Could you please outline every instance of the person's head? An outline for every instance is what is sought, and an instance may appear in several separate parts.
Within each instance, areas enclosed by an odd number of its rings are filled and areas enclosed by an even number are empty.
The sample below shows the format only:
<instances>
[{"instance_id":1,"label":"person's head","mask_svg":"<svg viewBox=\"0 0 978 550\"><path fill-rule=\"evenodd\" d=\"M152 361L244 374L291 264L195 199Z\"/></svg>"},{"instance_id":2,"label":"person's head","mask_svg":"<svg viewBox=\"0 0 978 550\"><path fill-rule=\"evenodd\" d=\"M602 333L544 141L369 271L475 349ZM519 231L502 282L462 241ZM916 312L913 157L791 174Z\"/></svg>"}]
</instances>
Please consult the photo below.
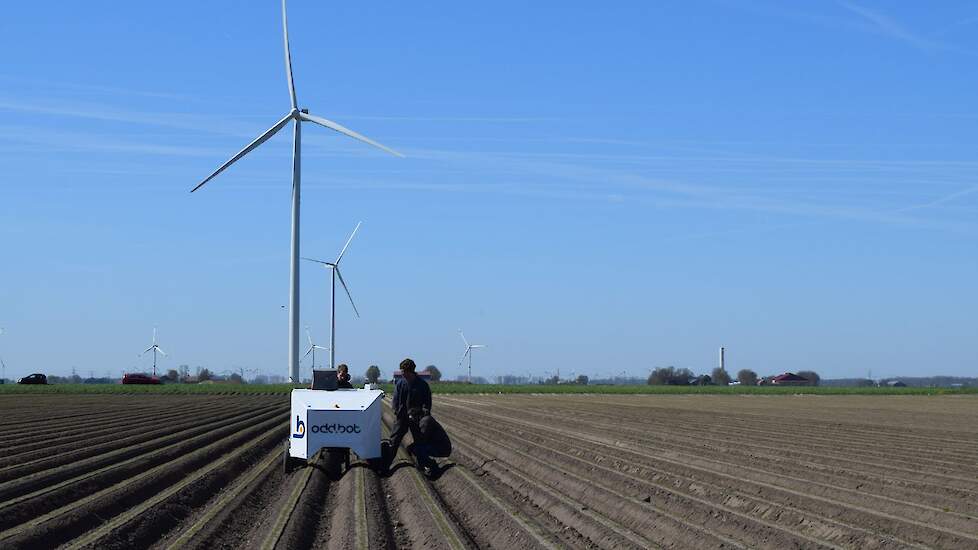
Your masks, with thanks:
<instances>
[{"instance_id":1,"label":"person's head","mask_svg":"<svg viewBox=\"0 0 978 550\"><path fill-rule=\"evenodd\" d=\"M409 382L413 382L416 377L416 365L414 361L410 358L406 358L399 365L401 372L405 379Z\"/></svg>"},{"instance_id":2,"label":"person's head","mask_svg":"<svg viewBox=\"0 0 978 550\"><path fill-rule=\"evenodd\" d=\"M341 364L337 367L338 375L338 379L342 381L350 381L349 369L346 364Z\"/></svg>"}]
</instances>

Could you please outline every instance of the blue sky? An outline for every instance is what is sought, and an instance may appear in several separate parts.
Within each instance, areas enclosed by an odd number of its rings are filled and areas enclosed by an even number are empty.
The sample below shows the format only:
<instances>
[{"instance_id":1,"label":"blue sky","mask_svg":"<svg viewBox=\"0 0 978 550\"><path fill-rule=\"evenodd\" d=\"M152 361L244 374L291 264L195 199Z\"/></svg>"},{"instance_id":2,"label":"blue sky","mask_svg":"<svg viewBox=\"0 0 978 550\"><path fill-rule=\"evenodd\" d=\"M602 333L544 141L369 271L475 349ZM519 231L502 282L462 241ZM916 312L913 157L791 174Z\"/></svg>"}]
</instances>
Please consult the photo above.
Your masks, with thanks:
<instances>
[{"instance_id":1,"label":"blue sky","mask_svg":"<svg viewBox=\"0 0 978 550\"><path fill-rule=\"evenodd\" d=\"M397 160L308 124L304 133L303 255L334 256L357 221L365 222L343 269L363 317L338 303L337 357L359 372L375 362L387 373L406 355L455 377L462 344L456 330L489 347L475 357L477 373L644 375L656 365L712 369L720 345L728 347L728 369L752 368L762 374L814 368L825 377L930 374L977 375L978 305L978 99L978 6L967 2L637 2L348 3L293 0L288 9L299 104L408 154ZM60 2L10 4L0 22L0 323L0 352L12 377L33 372L99 374L141 368L154 324L170 357L161 364L286 373L290 139L285 131L192 196L188 189L288 111L277 1L168 3ZM328 338L328 277L313 265L302 266L302 316L322 345Z\"/></svg>"}]
</instances>

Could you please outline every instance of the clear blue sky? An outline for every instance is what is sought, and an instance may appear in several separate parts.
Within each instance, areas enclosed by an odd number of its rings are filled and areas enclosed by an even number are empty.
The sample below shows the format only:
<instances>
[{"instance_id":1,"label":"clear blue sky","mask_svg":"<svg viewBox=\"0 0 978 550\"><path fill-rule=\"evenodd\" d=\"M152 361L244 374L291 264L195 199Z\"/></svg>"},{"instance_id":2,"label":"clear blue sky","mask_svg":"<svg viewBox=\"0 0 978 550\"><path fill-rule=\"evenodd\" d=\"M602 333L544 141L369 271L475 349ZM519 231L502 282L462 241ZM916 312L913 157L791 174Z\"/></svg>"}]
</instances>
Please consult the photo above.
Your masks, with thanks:
<instances>
[{"instance_id":1,"label":"clear blue sky","mask_svg":"<svg viewBox=\"0 0 978 550\"><path fill-rule=\"evenodd\" d=\"M727 346L729 369L752 368L762 374L813 368L825 377L930 374L978 375L978 6L970 2L488 2L336 2L293 0L288 8L299 103L405 153L399 160L307 124L304 134L303 254L330 257L359 219L365 224L347 256L345 272L363 317L356 321L347 303L338 304L338 358L360 372L374 362L387 373L406 355L455 377L462 345L456 330L490 347L475 357L478 374L573 372L601 376L673 365L702 372L715 366L718 346ZM172 356L162 363L286 373L290 141L286 131L192 196L189 188L288 111L278 2L14 2L0 19L0 228L0 352L12 377L32 372L101 374L148 366L138 355L159 325L160 343ZM322 345L327 341L327 276L322 270L303 265L302 315Z\"/></svg>"}]
</instances>

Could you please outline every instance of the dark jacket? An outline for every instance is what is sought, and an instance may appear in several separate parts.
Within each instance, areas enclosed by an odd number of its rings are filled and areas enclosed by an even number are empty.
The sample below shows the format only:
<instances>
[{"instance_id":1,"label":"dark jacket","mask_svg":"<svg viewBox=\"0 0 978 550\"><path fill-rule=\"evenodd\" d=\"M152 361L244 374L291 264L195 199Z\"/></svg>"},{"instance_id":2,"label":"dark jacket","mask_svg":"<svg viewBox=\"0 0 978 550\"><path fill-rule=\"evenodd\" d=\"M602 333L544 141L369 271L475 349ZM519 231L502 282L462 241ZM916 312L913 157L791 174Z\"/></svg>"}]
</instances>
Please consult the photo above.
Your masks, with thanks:
<instances>
[{"instance_id":1,"label":"dark jacket","mask_svg":"<svg viewBox=\"0 0 978 550\"><path fill-rule=\"evenodd\" d=\"M429 456L440 457L450 457L452 450L452 445L449 437L442 426L430 415L426 415L419 421L420 442L424 444L428 445L428 452Z\"/></svg>"},{"instance_id":2,"label":"dark jacket","mask_svg":"<svg viewBox=\"0 0 978 550\"><path fill-rule=\"evenodd\" d=\"M409 383L406 379L402 378L397 381L394 394L392 401L392 407L396 417L399 419L406 419L410 408L421 407L430 411L432 404L431 392L427 382L417 376L413 383Z\"/></svg>"},{"instance_id":3,"label":"dark jacket","mask_svg":"<svg viewBox=\"0 0 978 550\"><path fill-rule=\"evenodd\" d=\"M353 389L353 386L349 381L339 380L336 386L340 389Z\"/></svg>"}]
</instances>

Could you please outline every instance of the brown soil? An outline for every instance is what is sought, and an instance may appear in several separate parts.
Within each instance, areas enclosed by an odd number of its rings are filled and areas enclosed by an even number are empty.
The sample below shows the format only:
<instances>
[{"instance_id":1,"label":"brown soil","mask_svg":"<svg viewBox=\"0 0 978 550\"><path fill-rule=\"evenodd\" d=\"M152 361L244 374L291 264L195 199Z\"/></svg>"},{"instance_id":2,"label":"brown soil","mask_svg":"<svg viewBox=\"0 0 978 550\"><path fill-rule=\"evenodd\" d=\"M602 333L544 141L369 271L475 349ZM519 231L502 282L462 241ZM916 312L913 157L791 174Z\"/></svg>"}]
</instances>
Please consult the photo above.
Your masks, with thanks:
<instances>
[{"instance_id":1,"label":"brown soil","mask_svg":"<svg viewBox=\"0 0 978 550\"><path fill-rule=\"evenodd\" d=\"M348 471L333 476L321 456L286 476L281 469L281 444L286 434L288 396L0 396L0 548L319 548L337 550L413 548L453 549L476 548L978 548L978 396L610 396L588 395L436 396L436 413L454 440L455 451L432 480L424 477L402 447L390 472L378 472L355 456ZM38 409L54 413L37 423Z\"/></svg>"}]
</instances>

